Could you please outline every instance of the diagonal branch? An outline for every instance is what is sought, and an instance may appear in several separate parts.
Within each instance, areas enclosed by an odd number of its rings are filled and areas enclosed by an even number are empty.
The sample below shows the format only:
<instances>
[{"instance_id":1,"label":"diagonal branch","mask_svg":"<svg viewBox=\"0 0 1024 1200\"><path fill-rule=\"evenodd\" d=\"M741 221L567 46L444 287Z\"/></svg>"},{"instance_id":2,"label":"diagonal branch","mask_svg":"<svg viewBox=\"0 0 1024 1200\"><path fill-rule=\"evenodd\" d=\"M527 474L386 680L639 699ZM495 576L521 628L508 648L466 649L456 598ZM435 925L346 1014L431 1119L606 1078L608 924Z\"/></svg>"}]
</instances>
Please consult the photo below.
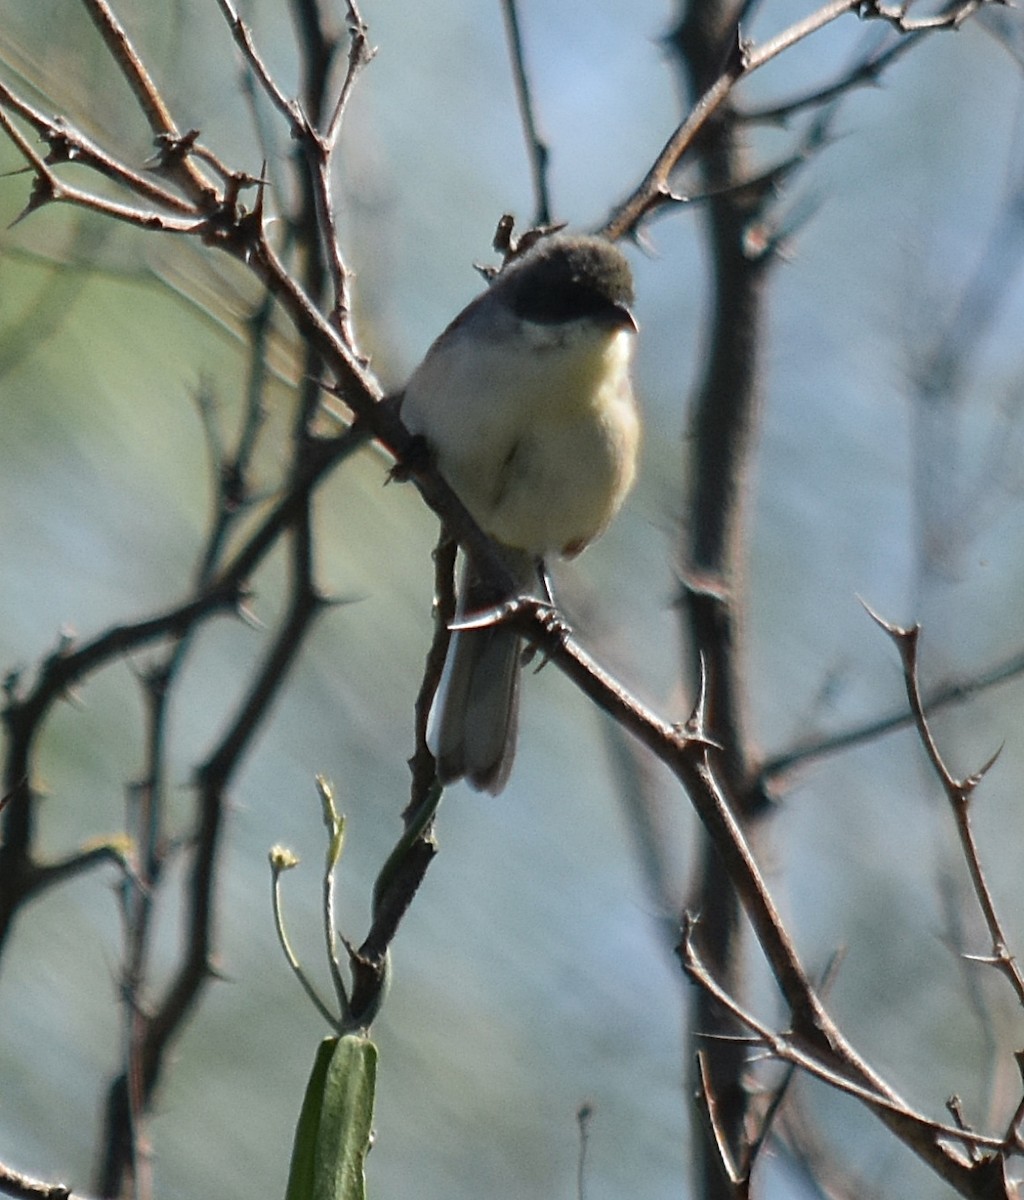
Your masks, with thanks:
<instances>
[{"instance_id":1,"label":"diagonal branch","mask_svg":"<svg viewBox=\"0 0 1024 1200\"><path fill-rule=\"evenodd\" d=\"M905 728L914 723L914 713L902 707L837 733L812 737L797 742L787 750L767 758L761 764L757 786L764 791L785 779L787 775L802 766L876 740L885 735ZM974 676L937 685L921 700L924 711L932 713L955 704L960 704L975 695L1024 675L1024 652L1018 652Z\"/></svg>"},{"instance_id":2,"label":"diagonal branch","mask_svg":"<svg viewBox=\"0 0 1024 1200\"><path fill-rule=\"evenodd\" d=\"M738 29L726 63L664 146L640 184L605 220L599 232L613 240L636 234L643 220L664 206L682 200L669 185L671 177L686 153L692 148L698 136L738 83L792 47L844 16L853 13L864 19L881 19L901 33L912 37L928 32L958 28L982 6L1003 0L958 0L941 13L915 20L906 17L906 4L890 6L875 0L831 0L760 45L741 41Z\"/></svg>"},{"instance_id":3,"label":"diagonal branch","mask_svg":"<svg viewBox=\"0 0 1024 1200\"><path fill-rule=\"evenodd\" d=\"M123 26L119 22L106 0L80 0L93 22L131 90L155 137L175 141L180 137L179 131L161 95ZM183 190L198 204L206 203L212 193L212 187L190 158L182 157L175 161L169 172Z\"/></svg>"},{"instance_id":4,"label":"diagonal branch","mask_svg":"<svg viewBox=\"0 0 1024 1200\"><path fill-rule=\"evenodd\" d=\"M756 1042L778 1060L789 1063L837 1090L860 1101L888 1120L896 1121L903 1131L902 1139L910 1148L931 1152L930 1147L939 1145L941 1139L996 1151L1004 1148L1004 1139L975 1133L960 1126L933 1121L917 1112L889 1090L879 1091L846 1072L841 1062L831 1062L816 1049L802 1045L798 1034L774 1031L741 1005L720 986L708 970L694 944L693 933L694 921L690 918L685 926L678 952L688 975L755 1035Z\"/></svg>"},{"instance_id":5,"label":"diagonal branch","mask_svg":"<svg viewBox=\"0 0 1024 1200\"><path fill-rule=\"evenodd\" d=\"M971 800L975 790L998 756L1000 749L977 771L962 779L956 778L945 763L930 727L920 692L918 665L918 651L921 629L919 625L906 628L889 623L868 607L868 614L890 638L900 654L908 700L921 743L949 802L974 891L991 939L991 957L977 960L995 966L1009 981L1020 1004L1024 1006L1024 974L1011 951L985 875L971 821Z\"/></svg>"}]
</instances>

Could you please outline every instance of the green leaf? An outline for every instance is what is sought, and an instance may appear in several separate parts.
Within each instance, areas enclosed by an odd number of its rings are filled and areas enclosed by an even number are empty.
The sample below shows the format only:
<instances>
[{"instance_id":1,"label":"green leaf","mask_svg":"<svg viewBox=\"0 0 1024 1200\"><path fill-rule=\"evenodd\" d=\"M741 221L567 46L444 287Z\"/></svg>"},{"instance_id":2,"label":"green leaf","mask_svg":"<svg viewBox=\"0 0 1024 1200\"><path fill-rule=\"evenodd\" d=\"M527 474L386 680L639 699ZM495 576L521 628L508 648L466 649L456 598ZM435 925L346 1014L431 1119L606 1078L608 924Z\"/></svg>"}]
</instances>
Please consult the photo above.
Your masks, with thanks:
<instances>
[{"instance_id":1,"label":"green leaf","mask_svg":"<svg viewBox=\"0 0 1024 1200\"><path fill-rule=\"evenodd\" d=\"M286 1200L311 1200L313 1190L316 1144L323 1104L324 1089L329 1066L339 1039L332 1037L324 1040L319 1046L307 1087L296 1128L286 1196Z\"/></svg>"},{"instance_id":2,"label":"green leaf","mask_svg":"<svg viewBox=\"0 0 1024 1200\"><path fill-rule=\"evenodd\" d=\"M297 1126L286 1200L365 1200L365 1160L371 1139L377 1058L377 1048L370 1040L360 1035L346 1035L339 1038L328 1038L319 1046Z\"/></svg>"},{"instance_id":3,"label":"green leaf","mask_svg":"<svg viewBox=\"0 0 1024 1200\"><path fill-rule=\"evenodd\" d=\"M323 1106L316 1152L314 1200L365 1200L365 1160L371 1141L377 1060L377 1047L365 1036L350 1034L340 1038L329 1065L323 1096Z\"/></svg>"}]
</instances>

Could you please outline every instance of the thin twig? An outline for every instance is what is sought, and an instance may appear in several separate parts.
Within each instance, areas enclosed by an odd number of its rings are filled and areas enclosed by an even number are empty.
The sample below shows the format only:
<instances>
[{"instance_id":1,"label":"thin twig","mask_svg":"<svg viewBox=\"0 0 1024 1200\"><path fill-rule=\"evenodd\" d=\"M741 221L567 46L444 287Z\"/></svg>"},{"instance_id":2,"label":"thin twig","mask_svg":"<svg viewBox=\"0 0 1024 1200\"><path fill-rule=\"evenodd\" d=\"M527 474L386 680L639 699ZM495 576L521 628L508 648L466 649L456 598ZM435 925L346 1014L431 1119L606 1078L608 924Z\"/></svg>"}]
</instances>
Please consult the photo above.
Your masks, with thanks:
<instances>
[{"instance_id":1,"label":"thin twig","mask_svg":"<svg viewBox=\"0 0 1024 1200\"><path fill-rule=\"evenodd\" d=\"M306 127L306 120L297 101L289 98L277 84L257 48L249 28L239 14L231 0L216 0L227 23L240 52L273 105L288 122L290 132L294 136Z\"/></svg>"},{"instance_id":2,"label":"thin twig","mask_svg":"<svg viewBox=\"0 0 1024 1200\"><path fill-rule=\"evenodd\" d=\"M919 626L904 628L887 621L868 607L869 614L894 643L900 655L908 699L921 743L949 801L969 874L992 944L991 957L970 957L974 960L996 966L1011 984L1019 1002L1024 1006L1024 975L1012 953L984 872L970 817L970 804L974 791L998 758L999 750L977 771L962 779L956 778L946 765L932 732L921 697L918 666Z\"/></svg>"},{"instance_id":3,"label":"thin twig","mask_svg":"<svg viewBox=\"0 0 1024 1200\"><path fill-rule=\"evenodd\" d=\"M347 70L325 133L325 140L332 148L337 144L344 116L355 84L360 74L376 55L376 48L370 45L368 29L355 0L346 0L346 22L350 40Z\"/></svg>"},{"instance_id":4,"label":"thin twig","mask_svg":"<svg viewBox=\"0 0 1024 1200\"><path fill-rule=\"evenodd\" d=\"M598 232L614 241L634 233L643 219L661 206L681 200L670 187L671 176L697 136L741 79L746 78L789 49L849 13L858 13L863 19L883 19L903 34L919 34L926 31L957 28L987 0L965 0L949 12L913 22L905 18L905 5L898 12L874 0L830 0L826 4L760 45L737 44L726 65L668 140L640 184L606 219Z\"/></svg>"},{"instance_id":5,"label":"thin twig","mask_svg":"<svg viewBox=\"0 0 1024 1200\"><path fill-rule=\"evenodd\" d=\"M537 227L549 225L552 219L548 174L550 154L549 147L540 134L534 107L532 91L526 67L525 53L518 15L517 0L502 0L502 7L518 105L533 182L535 205L533 225Z\"/></svg>"},{"instance_id":6,"label":"thin twig","mask_svg":"<svg viewBox=\"0 0 1024 1200\"><path fill-rule=\"evenodd\" d=\"M87 1200L82 1193L75 1191L63 1184L56 1184L36 1179L0 1163L0 1193L18 1200Z\"/></svg>"},{"instance_id":7,"label":"thin twig","mask_svg":"<svg viewBox=\"0 0 1024 1200\"><path fill-rule=\"evenodd\" d=\"M760 767L759 780L762 786L770 785L799 767L876 740L882 736L911 726L914 721L913 713L903 706L897 710L838 733L807 740L765 760ZM1018 652L975 676L938 685L925 696L922 703L926 711L932 713L955 704L959 704L974 695L1007 682L1024 674L1024 652Z\"/></svg>"},{"instance_id":8,"label":"thin twig","mask_svg":"<svg viewBox=\"0 0 1024 1200\"><path fill-rule=\"evenodd\" d=\"M59 178L18 129L4 107L0 106L0 125L35 171L35 183L28 203L16 220L20 220L49 203L64 203L84 208L108 217L146 230L188 234L198 233L205 221L201 216L179 217L141 209L109 199L71 185ZM129 186L134 173L126 171L119 181ZM49 128L53 137L57 137L57 127L51 122Z\"/></svg>"},{"instance_id":9,"label":"thin twig","mask_svg":"<svg viewBox=\"0 0 1024 1200\"><path fill-rule=\"evenodd\" d=\"M376 50L369 45L367 27L354 0L349 0L346 6L349 41L349 52L346 72L325 133L311 140L316 153L315 192L320 234L332 280L334 297L332 315L346 343L357 353L354 332L351 324L350 275L342 250L331 193L331 183L333 176L333 159L338 145L345 113L359 75L373 59Z\"/></svg>"},{"instance_id":10,"label":"thin twig","mask_svg":"<svg viewBox=\"0 0 1024 1200\"><path fill-rule=\"evenodd\" d=\"M918 33L907 35L876 51L849 68L830 84L812 89L787 101L747 110L741 113L742 119L752 124L784 124L793 116L808 108L817 108L847 95L856 88L876 84L884 71L907 53L924 34Z\"/></svg>"},{"instance_id":11,"label":"thin twig","mask_svg":"<svg viewBox=\"0 0 1024 1200\"><path fill-rule=\"evenodd\" d=\"M720 987L707 969L694 944L693 924L689 921L678 951L688 975L755 1035L756 1042L777 1059L794 1065L837 1090L857 1099L878 1112L895 1118L906 1134L914 1129L915 1135L903 1138L918 1154L925 1143L937 1146L942 1138L968 1146L984 1147L996 1151L1001 1150L1004 1144L1002 1139L931 1120L914 1110L891 1090L878 1091L846 1072L839 1063L829 1063L817 1051L798 1043L796 1035L772 1030Z\"/></svg>"},{"instance_id":12,"label":"thin twig","mask_svg":"<svg viewBox=\"0 0 1024 1200\"><path fill-rule=\"evenodd\" d=\"M130 190L135 195L180 213L196 213L194 202L163 186L151 174L134 170L111 155L79 129L58 118L50 117L15 92L4 82L0 80L0 106L22 118L49 145L48 166L53 167L61 163L74 161L77 166L86 167ZM24 143L15 139L21 149Z\"/></svg>"},{"instance_id":13,"label":"thin twig","mask_svg":"<svg viewBox=\"0 0 1024 1200\"><path fill-rule=\"evenodd\" d=\"M102 37L111 55L129 86L155 137L176 141L180 138L178 129L162 97L128 35L105 0L82 0L83 5ZM188 156L177 158L168 170L197 204L209 197L211 190L209 183Z\"/></svg>"}]
</instances>

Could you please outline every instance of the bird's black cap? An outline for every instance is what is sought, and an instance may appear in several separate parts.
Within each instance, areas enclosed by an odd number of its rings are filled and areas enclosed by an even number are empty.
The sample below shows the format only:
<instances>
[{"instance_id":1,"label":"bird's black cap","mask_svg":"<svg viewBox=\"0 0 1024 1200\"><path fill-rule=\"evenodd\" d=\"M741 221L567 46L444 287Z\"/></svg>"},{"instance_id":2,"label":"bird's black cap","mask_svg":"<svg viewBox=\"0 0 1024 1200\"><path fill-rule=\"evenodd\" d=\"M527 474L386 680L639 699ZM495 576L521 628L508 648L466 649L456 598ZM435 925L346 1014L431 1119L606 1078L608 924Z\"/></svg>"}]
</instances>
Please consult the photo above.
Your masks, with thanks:
<instances>
[{"instance_id":1,"label":"bird's black cap","mask_svg":"<svg viewBox=\"0 0 1024 1200\"><path fill-rule=\"evenodd\" d=\"M634 325L629 309L634 297L632 273L626 257L607 240L598 237L556 235L541 240L519 259L510 264L498 277L501 287L508 290L510 306L520 318L542 324L556 324L590 316L624 326Z\"/></svg>"}]
</instances>

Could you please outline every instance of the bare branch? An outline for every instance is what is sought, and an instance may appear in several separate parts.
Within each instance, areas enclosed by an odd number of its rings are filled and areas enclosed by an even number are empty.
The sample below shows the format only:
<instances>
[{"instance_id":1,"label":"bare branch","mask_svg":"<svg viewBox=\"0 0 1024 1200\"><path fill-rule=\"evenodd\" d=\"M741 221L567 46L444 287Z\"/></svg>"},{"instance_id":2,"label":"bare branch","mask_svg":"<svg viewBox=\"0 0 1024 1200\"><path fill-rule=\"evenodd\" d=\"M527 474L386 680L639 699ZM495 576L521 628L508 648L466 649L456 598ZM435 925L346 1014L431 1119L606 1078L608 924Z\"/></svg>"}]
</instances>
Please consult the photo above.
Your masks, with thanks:
<instances>
[{"instance_id":1,"label":"bare branch","mask_svg":"<svg viewBox=\"0 0 1024 1200\"><path fill-rule=\"evenodd\" d=\"M129 86L155 137L163 137L173 141L179 139L180 133L160 94L124 28L117 19L106 0L82 0L83 5L102 37L111 55ZM206 201L211 191L208 183L189 159L183 158L176 161L171 173L177 182L197 204Z\"/></svg>"},{"instance_id":2,"label":"bare branch","mask_svg":"<svg viewBox=\"0 0 1024 1200\"><path fill-rule=\"evenodd\" d=\"M527 71L516 0L502 0L502 7L519 111L523 129L533 182L535 203L533 226L545 226L551 224L552 212L548 179L549 147L540 134Z\"/></svg>"},{"instance_id":3,"label":"bare branch","mask_svg":"<svg viewBox=\"0 0 1024 1200\"><path fill-rule=\"evenodd\" d=\"M349 36L349 52L347 69L324 139L332 149L336 146L347 106L358 77L376 55L376 48L370 45L367 26L355 0L346 0L346 17Z\"/></svg>"},{"instance_id":4,"label":"bare branch","mask_svg":"<svg viewBox=\"0 0 1024 1200\"><path fill-rule=\"evenodd\" d=\"M844 97L857 88L877 85L884 71L905 55L924 34L910 34L868 55L845 71L830 84L806 92L787 101L743 112L743 119L751 123L777 124L784 125L795 115L808 108L816 108Z\"/></svg>"},{"instance_id":5,"label":"bare branch","mask_svg":"<svg viewBox=\"0 0 1024 1200\"><path fill-rule=\"evenodd\" d=\"M874 0L832 0L759 46L737 40L727 63L665 145L639 186L606 219L599 232L613 241L636 232L643 219L662 207L682 199L670 186L671 176L702 130L740 80L750 75L795 45L849 13L855 13L864 19L882 19L907 36L942 29L956 29L989 0L961 0L944 13L918 20L906 18L906 5L889 6Z\"/></svg>"},{"instance_id":6,"label":"bare branch","mask_svg":"<svg viewBox=\"0 0 1024 1200\"><path fill-rule=\"evenodd\" d=\"M793 1065L873 1109L889 1123L893 1122L899 1127L902 1141L933 1165L943 1140L963 1145L999 1151L1004 1148L1003 1139L984 1135L952 1125L933 1121L916 1112L889 1089L878 1091L847 1072L843 1063L803 1044L798 1034L776 1032L759 1020L720 987L709 972L694 945L691 921L685 928L679 952L686 973L756 1036L757 1042L775 1058ZM949 1166L965 1166L967 1160L952 1157L942 1150ZM979 1194L967 1190L964 1195ZM957 1187L953 1176L947 1177Z\"/></svg>"},{"instance_id":7,"label":"bare branch","mask_svg":"<svg viewBox=\"0 0 1024 1200\"><path fill-rule=\"evenodd\" d=\"M82 1193L74 1191L64 1184L55 1184L39 1180L0 1164L0 1193L18 1200L87 1200Z\"/></svg>"},{"instance_id":8,"label":"bare branch","mask_svg":"<svg viewBox=\"0 0 1024 1200\"><path fill-rule=\"evenodd\" d=\"M288 97L278 85L257 49L248 25L244 22L231 0L216 0L243 58L259 82L262 89L273 105L287 120L291 136L300 136L307 125L307 120L297 101Z\"/></svg>"},{"instance_id":9,"label":"bare branch","mask_svg":"<svg viewBox=\"0 0 1024 1200\"><path fill-rule=\"evenodd\" d=\"M812 738L797 743L790 749L767 759L762 763L759 775L760 786L769 786L799 767L873 741L884 735L909 727L914 721L913 713L905 707L835 734ZM1017 652L989 669L974 676L937 685L922 700L925 711L931 713L963 702L975 695L1024 675L1024 652Z\"/></svg>"},{"instance_id":10,"label":"bare branch","mask_svg":"<svg viewBox=\"0 0 1024 1200\"><path fill-rule=\"evenodd\" d=\"M71 162L91 168L101 175L127 187L140 198L152 201L172 211L192 213L196 210L193 202L160 185L151 175L133 170L106 152L82 132L59 117L48 117L0 80L0 111L15 113L34 129L38 136L47 142L50 148L45 162L50 166ZM35 164L36 158L25 150L27 143L19 136L11 133L12 125L5 119L4 127L29 161Z\"/></svg>"},{"instance_id":11,"label":"bare branch","mask_svg":"<svg viewBox=\"0 0 1024 1200\"><path fill-rule=\"evenodd\" d=\"M904 628L886 621L868 607L868 614L893 641L900 655L908 699L920 740L949 801L974 890L992 942L992 957L989 961L1008 979L1020 1003L1024 1006L1024 975L1009 947L982 865L970 818L970 803L974 790L994 763L1001 750L996 751L980 769L963 779L956 778L945 763L930 727L920 693L918 670L918 649L921 626Z\"/></svg>"}]
</instances>

